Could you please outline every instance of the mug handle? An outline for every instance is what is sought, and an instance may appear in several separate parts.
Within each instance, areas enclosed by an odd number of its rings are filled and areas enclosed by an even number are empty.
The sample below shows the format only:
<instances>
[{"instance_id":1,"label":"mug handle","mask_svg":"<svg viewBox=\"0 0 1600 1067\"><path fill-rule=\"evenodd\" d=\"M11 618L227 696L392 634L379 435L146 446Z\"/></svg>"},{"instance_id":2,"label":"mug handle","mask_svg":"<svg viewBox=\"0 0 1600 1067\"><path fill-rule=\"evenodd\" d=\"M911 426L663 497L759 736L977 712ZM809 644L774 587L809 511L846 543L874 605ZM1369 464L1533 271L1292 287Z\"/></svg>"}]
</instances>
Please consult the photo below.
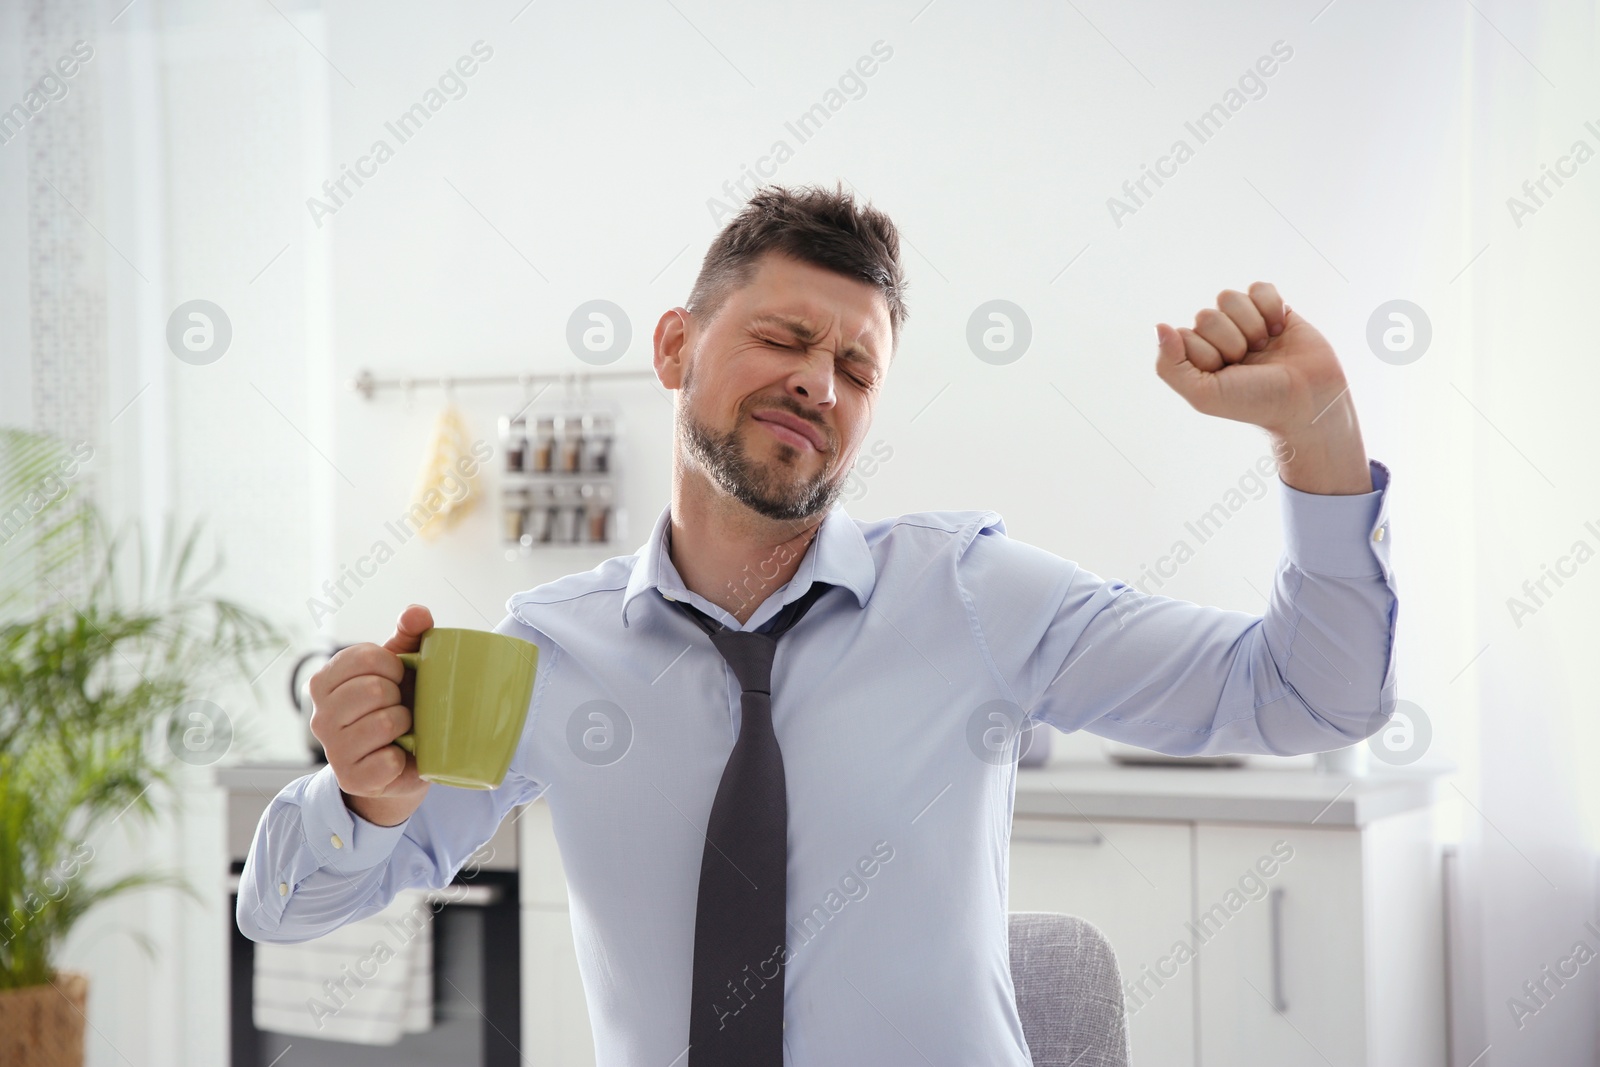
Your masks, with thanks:
<instances>
[{"instance_id":1,"label":"mug handle","mask_svg":"<svg viewBox=\"0 0 1600 1067\"><path fill-rule=\"evenodd\" d=\"M414 732L407 732L396 738L392 743L397 745L414 757L416 741ZM419 669L421 656L419 652L397 654L404 666L414 671Z\"/></svg>"}]
</instances>

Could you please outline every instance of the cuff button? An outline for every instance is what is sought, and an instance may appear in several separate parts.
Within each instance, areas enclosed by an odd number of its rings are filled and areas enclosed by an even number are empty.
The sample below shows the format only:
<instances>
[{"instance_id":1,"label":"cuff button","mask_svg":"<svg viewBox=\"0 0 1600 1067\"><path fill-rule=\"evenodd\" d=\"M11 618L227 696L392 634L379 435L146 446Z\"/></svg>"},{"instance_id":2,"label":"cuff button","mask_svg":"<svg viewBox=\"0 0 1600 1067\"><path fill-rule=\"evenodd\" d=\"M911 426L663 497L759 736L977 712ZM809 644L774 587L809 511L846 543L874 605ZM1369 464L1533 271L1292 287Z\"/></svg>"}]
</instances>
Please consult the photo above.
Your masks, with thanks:
<instances>
[{"instance_id":1,"label":"cuff button","mask_svg":"<svg viewBox=\"0 0 1600 1067\"><path fill-rule=\"evenodd\" d=\"M1381 542L1384 536L1385 528L1384 526L1379 526L1373 536L1373 540Z\"/></svg>"},{"instance_id":2,"label":"cuff button","mask_svg":"<svg viewBox=\"0 0 1600 1067\"><path fill-rule=\"evenodd\" d=\"M334 848L339 849L343 847L343 843L341 839L337 834L333 834L330 839L331 843Z\"/></svg>"}]
</instances>

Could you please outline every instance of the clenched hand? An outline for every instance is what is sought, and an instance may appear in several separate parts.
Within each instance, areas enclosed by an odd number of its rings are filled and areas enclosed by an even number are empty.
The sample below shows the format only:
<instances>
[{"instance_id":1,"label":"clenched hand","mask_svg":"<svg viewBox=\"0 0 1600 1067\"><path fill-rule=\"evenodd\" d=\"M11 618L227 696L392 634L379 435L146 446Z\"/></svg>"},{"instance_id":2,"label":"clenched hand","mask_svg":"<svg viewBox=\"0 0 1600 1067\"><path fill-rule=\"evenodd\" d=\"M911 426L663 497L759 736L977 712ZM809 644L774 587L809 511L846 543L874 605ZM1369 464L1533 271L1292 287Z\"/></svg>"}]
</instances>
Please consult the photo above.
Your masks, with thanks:
<instances>
[{"instance_id":1,"label":"clenched hand","mask_svg":"<svg viewBox=\"0 0 1600 1067\"><path fill-rule=\"evenodd\" d=\"M1286 305L1273 285L1256 281L1246 293L1226 289L1218 295L1216 308L1203 308L1195 317L1195 327L1176 329L1162 322L1156 326L1158 345L1157 374L1194 408L1202 413L1257 425L1280 437L1291 438L1303 433L1348 390L1344 372L1329 342L1312 325Z\"/></svg>"},{"instance_id":2,"label":"clenched hand","mask_svg":"<svg viewBox=\"0 0 1600 1067\"><path fill-rule=\"evenodd\" d=\"M1328 340L1278 296L1277 287L1256 281L1248 294L1222 289L1214 307L1199 310L1193 330L1156 323L1155 373L1196 411L1261 427L1272 435L1278 456L1278 477L1301 493L1356 494L1373 492L1373 480L1344 369Z\"/></svg>"}]
</instances>

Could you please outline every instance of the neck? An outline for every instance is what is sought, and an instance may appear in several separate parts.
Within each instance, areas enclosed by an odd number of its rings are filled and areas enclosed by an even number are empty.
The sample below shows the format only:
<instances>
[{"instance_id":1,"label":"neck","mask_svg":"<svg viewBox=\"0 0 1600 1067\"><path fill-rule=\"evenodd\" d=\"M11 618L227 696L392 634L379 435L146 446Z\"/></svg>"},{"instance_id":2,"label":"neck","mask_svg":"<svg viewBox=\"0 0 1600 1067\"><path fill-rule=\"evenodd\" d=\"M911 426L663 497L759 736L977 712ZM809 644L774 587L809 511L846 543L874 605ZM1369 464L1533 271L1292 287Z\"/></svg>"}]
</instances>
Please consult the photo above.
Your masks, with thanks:
<instances>
[{"instance_id":1,"label":"neck","mask_svg":"<svg viewBox=\"0 0 1600 1067\"><path fill-rule=\"evenodd\" d=\"M668 554L687 588L732 614L743 625L769 596L794 576L827 513L796 520L776 520L763 516L715 489L702 477L677 472L674 478L668 544Z\"/></svg>"}]
</instances>

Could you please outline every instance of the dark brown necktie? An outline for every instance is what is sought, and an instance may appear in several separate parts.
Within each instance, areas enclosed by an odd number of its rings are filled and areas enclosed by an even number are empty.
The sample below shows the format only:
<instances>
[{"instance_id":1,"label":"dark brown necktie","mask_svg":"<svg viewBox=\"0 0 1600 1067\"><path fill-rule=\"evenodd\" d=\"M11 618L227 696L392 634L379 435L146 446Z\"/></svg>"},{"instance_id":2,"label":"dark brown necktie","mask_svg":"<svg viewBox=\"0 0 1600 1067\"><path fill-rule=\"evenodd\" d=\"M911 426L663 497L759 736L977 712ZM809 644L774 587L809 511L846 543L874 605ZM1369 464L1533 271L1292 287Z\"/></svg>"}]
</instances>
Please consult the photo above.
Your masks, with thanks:
<instances>
[{"instance_id":1,"label":"dark brown necktie","mask_svg":"<svg viewBox=\"0 0 1600 1067\"><path fill-rule=\"evenodd\" d=\"M815 581L805 595L785 606L768 625L757 631L730 631L686 602L672 601L707 632L742 687L740 729L725 767L709 816L699 882L695 931L688 1067L783 1067L783 1000L785 968L788 812L783 761L772 723L771 676L777 641L831 585Z\"/></svg>"}]
</instances>

